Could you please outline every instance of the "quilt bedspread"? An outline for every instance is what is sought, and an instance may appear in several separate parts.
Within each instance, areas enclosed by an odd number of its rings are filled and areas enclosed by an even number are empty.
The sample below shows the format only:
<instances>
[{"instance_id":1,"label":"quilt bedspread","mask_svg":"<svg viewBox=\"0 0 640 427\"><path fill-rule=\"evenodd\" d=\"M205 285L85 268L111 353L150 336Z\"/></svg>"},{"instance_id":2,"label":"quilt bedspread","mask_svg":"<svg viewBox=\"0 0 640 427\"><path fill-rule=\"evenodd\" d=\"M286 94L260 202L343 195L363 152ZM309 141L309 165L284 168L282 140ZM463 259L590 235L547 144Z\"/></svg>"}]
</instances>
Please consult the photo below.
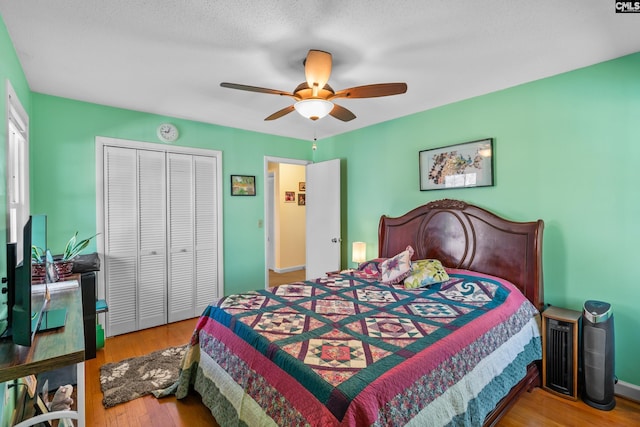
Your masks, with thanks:
<instances>
[{"instance_id":1,"label":"quilt bedspread","mask_svg":"<svg viewBox=\"0 0 640 427\"><path fill-rule=\"evenodd\" d=\"M361 272L332 275L312 281L299 282L259 291L225 297L211 304L204 312L195 331L179 382L192 384L200 351L206 352L277 425L403 425L416 420L428 405L438 406L438 401L464 380L489 384L509 370L516 361L523 366L540 357L539 338L531 320L538 312L512 284L497 278L467 271L449 269L450 280L426 289L406 289L401 285L385 285ZM494 363L500 367L491 378L480 378L476 368L487 362L497 349L521 334L520 343L504 361L499 356ZM467 410L464 405L443 416L445 425ZM483 387L463 399L466 403L492 391ZM482 419L486 413L474 414ZM503 396L492 396L497 401ZM529 327L532 331L522 334Z\"/></svg>"}]
</instances>

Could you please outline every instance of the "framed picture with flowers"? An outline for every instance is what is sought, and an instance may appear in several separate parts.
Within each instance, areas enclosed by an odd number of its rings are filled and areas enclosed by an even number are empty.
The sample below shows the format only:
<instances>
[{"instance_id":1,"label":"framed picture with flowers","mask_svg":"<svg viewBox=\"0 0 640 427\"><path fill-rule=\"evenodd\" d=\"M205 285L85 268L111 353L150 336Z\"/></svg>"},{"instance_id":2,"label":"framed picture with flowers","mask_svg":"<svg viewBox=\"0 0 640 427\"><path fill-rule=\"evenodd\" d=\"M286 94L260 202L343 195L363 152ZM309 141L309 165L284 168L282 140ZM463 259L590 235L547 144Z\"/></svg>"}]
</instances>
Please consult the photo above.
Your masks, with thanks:
<instances>
[{"instance_id":1,"label":"framed picture with flowers","mask_svg":"<svg viewBox=\"0 0 640 427\"><path fill-rule=\"evenodd\" d=\"M446 189L493 186L493 137L485 139L420 151L419 158L420 191Z\"/></svg>"}]
</instances>

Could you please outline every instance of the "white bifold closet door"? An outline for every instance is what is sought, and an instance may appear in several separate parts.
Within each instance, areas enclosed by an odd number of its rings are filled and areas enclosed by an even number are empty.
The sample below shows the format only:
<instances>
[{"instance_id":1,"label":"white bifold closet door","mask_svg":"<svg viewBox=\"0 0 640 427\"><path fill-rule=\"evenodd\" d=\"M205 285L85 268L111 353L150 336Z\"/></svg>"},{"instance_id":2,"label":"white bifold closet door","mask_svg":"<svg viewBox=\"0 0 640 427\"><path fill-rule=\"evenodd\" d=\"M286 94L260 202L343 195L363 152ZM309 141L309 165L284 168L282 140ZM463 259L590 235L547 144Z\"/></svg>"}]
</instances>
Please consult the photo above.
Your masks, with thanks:
<instances>
[{"instance_id":1,"label":"white bifold closet door","mask_svg":"<svg viewBox=\"0 0 640 427\"><path fill-rule=\"evenodd\" d=\"M139 245L138 249L137 298L138 321L137 330L167 323L167 269L166 230L167 224L166 217L166 187L165 174L166 166L165 153L150 151L136 150L138 165L138 241Z\"/></svg>"},{"instance_id":2,"label":"white bifold closet door","mask_svg":"<svg viewBox=\"0 0 640 427\"><path fill-rule=\"evenodd\" d=\"M137 152L134 150L105 147L104 155L105 203L105 224L107 224L105 238L105 277L109 284L106 290L106 296L111 309L108 315L111 333L116 334L128 332L137 329L137 289L137 272L138 264L137 243L138 239L137 198Z\"/></svg>"},{"instance_id":3,"label":"white bifold closet door","mask_svg":"<svg viewBox=\"0 0 640 427\"><path fill-rule=\"evenodd\" d=\"M214 157L107 146L104 153L105 197L105 274L110 336L198 316L212 299L218 296L217 251L217 165Z\"/></svg>"},{"instance_id":4,"label":"white bifold closet door","mask_svg":"<svg viewBox=\"0 0 640 427\"><path fill-rule=\"evenodd\" d=\"M219 295L220 284L218 281L221 275L218 269L218 251L220 239L218 233L218 226L220 222L218 216L219 208L218 203L219 199L217 178L218 174L216 159L202 156L193 156L194 178L194 218L195 282L195 305L192 317L199 316L213 299L223 295Z\"/></svg>"},{"instance_id":5,"label":"white bifold closet door","mask_svg":"<svg viewBox=\"0 0 640 427\"><path fill-rule=\"evenodd\" d=\"M188 155L170 153L167 160L169 177L168 192L168 213L170 225L168 230L169 244L169 294L171 299L169 303L169 322L181 320L192 317L194 294L194 271L195 263L193 247L194 241L193 213L194 209L194 190L192 156Z\"/></svg>"},{"instance_id":6,"label":"white bifold closet door","mask_svg":"<svg viewBox=\"0 0 640 427\"><path fill-rule=\"evenodd\" d=\"M174 322L200 315L218 289L217 276L217 237L216 174L215 158L183 154L167 153L168 175L169 265L169 301L168 322Z\"/></svg>"}]
</instances>

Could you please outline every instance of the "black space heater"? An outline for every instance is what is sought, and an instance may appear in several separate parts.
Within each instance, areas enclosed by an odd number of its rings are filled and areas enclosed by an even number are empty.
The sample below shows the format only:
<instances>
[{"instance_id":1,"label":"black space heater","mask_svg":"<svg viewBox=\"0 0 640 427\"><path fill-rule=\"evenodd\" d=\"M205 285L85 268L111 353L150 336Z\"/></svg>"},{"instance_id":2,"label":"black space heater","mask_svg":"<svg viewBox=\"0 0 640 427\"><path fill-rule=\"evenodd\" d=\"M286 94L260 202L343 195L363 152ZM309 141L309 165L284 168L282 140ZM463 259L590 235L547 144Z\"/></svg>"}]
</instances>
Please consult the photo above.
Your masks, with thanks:
<instances>
[{"instance_id":1,"label":"black space heater","mask_svg":"<svg viewBox=\"0 0 640 427\"><path fill-rule=\"evenodd\" d=\"M605 302L590 300L584 303L582 326L583 363L583 373L584 377L582 398L588 405L601 410L612 410L616 405L614 393L615 378L614 365L614 320L611 305Z\"/></svg>"}]
</instances>

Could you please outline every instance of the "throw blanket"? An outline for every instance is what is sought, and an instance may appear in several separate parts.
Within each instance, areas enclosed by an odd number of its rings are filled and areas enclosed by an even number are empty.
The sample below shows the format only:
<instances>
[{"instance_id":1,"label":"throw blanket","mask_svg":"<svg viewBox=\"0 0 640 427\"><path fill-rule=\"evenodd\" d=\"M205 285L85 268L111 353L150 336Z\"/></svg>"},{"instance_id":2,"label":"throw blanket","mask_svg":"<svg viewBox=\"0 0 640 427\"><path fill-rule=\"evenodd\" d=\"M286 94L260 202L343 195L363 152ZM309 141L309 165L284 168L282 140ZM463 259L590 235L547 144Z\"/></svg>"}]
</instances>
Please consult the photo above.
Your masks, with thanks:
<instances>
[{"instance_id":1,"label":"throw blanket","mask_svg":"<svg viewBox=\"0 0 640 427\"><path fill-rule=\"evenodd\" d=\"M413 422L418 425L481 424L485 416L523 375L527 364L541 357L539 333L534 317L538 312L513 285L501 279L466 271L449 269L450 280L426 289L406 289L401 285L384 285L362 272L334 275L312 281L284 285L273 289L228 296L210 305L201 317L182 365L182 373L176 386L178 398L185 396L190 385L195 383L200 392L215 393L216 399L203 397L217 417L234 418L236 424L315 425L319 426L402 425ZM232 419L217 419L227 426Z\"/></svg>"}]
</instances>

